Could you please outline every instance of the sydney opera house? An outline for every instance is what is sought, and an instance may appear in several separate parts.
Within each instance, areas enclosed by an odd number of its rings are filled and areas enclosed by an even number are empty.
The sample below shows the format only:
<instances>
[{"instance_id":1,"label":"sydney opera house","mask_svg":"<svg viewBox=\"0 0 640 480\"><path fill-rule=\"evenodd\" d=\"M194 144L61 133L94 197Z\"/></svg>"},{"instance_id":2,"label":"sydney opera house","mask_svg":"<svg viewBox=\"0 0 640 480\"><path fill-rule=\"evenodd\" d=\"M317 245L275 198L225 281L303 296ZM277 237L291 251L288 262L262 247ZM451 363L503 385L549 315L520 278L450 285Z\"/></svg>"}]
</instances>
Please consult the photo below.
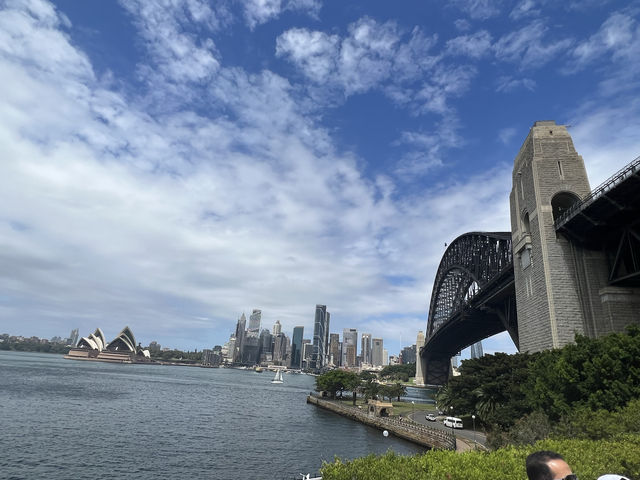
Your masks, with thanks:
<instances>
[{"instance_id":1,"label":"sydney opera house","mask_svg":"<svg viewBox=\"0 0 640 480\"><path fill-rule=\"evenodd\" d=\"M75 348L72 348L64 358L78 360L98 361L120 363L127 363L148 362L150 359L149 351L136 344L135 338L131 330L127 325L111 342L107 343L104 335L101 329L97 328L95 332L86 337L82 337L78 342Z\"/></svg>"}]
</instances>

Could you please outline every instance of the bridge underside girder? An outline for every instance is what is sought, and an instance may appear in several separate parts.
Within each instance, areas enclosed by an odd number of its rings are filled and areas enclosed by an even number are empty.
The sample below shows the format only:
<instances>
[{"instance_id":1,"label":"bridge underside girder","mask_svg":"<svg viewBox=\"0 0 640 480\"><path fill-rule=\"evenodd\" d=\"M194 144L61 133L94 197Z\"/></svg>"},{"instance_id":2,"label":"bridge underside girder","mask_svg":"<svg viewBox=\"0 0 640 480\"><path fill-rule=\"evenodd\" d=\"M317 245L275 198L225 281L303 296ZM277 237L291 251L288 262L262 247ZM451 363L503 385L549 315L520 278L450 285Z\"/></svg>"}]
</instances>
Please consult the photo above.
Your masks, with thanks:
<instances>
[{"instance_id":1,"label":"bridge underside girder","mask_svg":"<svg viewBox=\"0 0 640 480\"><path fill-rule=\"evenodd\" d=\"M640 160L637 159L598 189L589 197L574 207L556 222L556 231L586 249L605 251L609 260L610 271L608 280L610 285L629 287L640 287Z\"/></svg>"},{"instance_id":2,"label":"bridge underside girder","mask_svg":"<svg viewBox=\"0 0 640 480\"><path fill-rule=\"evenodd\" d=\"M424 380L426 385L442 385L446 384L450 375L451 358L465 348L477 342L506 330L517 347L519 345L514 283L512 279L506 279L507 283L490 298L479 299L475 302L471 302L454 314L447 323L437 330L420 351L425 366L424 373Z\"/></svg>"}]
</instances>

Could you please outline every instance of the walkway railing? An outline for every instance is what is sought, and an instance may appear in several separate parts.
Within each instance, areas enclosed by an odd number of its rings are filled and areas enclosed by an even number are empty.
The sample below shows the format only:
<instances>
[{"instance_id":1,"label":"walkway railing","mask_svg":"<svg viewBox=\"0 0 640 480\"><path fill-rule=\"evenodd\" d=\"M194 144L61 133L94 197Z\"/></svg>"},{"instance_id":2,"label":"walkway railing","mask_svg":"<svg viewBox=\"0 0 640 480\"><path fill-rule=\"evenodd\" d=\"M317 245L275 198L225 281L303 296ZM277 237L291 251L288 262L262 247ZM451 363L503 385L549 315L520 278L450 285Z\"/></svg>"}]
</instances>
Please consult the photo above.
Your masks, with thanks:
<instances>
[{"instance_id":1,"label":"walkway railing","mask_svg":"<svg viewBox=\"0 0 640 480\"><path fill-rule=\"evenodd\" d=\"M308 398L313 400L309 402L344 415L376 428L384 430L385 429L396 435L411 441L433 448L437 448L455 450L456 446L455 436L448 432L425 425L419 424L405 418L377 417L362 410L355 407L343 405L336 401L328 400L315 394L310 394Z\"/></svg>"},{"instance_id":2,"label":"walkway railing","mask_svg":"<svg viewBox=\"0 0 640 480\"><path fill-rule=\"evenodd\" d=\"M640 171L640 156L613 175L594 190L586 197L582 200L574 204L566 210L555 220L554 225L556 229L560 228L563 225L580 210L590 204L598 198L605 194L623 181L637 172Z\"/></svg>"}]
</instances>

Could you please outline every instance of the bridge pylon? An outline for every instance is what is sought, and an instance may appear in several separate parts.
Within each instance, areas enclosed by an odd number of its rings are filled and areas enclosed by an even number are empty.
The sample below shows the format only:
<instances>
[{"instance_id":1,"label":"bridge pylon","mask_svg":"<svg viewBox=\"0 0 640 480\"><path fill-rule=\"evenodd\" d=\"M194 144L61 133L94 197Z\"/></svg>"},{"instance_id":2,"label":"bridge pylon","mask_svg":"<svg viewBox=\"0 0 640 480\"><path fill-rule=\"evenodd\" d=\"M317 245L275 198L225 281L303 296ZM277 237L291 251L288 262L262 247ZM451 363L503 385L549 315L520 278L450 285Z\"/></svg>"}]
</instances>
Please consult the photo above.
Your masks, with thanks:
<instances>
[{"instance_id":1,"label":"bridge pylon","mask_svg":"<svg viewBox=\"0 0 640 480\"><path fill-rule=\"evenodd\" d=\"M520 351L536 351L561 347L574 341L575 334L583 334L594 337L613 331L608 318L614 314L606 303L611 287L607 285L608 273L607 254L601 250L583 248L557 231L553 223L563 212L590 195L591 191L583 159L575 150L572 139L565 126L558 125L553 121L539 121L534 124L515 159L512 178L513 184L510 199L515 285Z\"/></svg>"}]
</instances>

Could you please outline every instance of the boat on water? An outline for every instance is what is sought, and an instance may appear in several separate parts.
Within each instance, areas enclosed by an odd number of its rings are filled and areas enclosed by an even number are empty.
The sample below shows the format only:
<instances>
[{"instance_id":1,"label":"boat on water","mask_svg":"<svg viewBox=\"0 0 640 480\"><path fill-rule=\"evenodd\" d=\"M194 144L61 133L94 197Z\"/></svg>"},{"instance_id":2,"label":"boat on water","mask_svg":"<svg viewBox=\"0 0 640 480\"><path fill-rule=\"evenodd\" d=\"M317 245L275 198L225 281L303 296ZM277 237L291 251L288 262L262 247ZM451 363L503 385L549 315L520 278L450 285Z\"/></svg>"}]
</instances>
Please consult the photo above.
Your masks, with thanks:
<instances>
[{"instance_id":1,"label":"boat on water","mask_svg":"<svg viewBox=\"0 0 640 480\"><path fill-rule=\"evenodd\" d=\"M263 372L263 368L258 366L256 366L255 369L254 369L256 373L260 373Z\"/></svg>"},{"instance_id":2,"label":"boat on water","mask_svg":"<svg viewBox=\"0 0 640 480\"><path fill-rule=\"evenodd\" d=\"M283 383L282 370L278 369L274 378L272 381L272 383L276 383L281 384Z\"/></svg>"}]
</instances>

